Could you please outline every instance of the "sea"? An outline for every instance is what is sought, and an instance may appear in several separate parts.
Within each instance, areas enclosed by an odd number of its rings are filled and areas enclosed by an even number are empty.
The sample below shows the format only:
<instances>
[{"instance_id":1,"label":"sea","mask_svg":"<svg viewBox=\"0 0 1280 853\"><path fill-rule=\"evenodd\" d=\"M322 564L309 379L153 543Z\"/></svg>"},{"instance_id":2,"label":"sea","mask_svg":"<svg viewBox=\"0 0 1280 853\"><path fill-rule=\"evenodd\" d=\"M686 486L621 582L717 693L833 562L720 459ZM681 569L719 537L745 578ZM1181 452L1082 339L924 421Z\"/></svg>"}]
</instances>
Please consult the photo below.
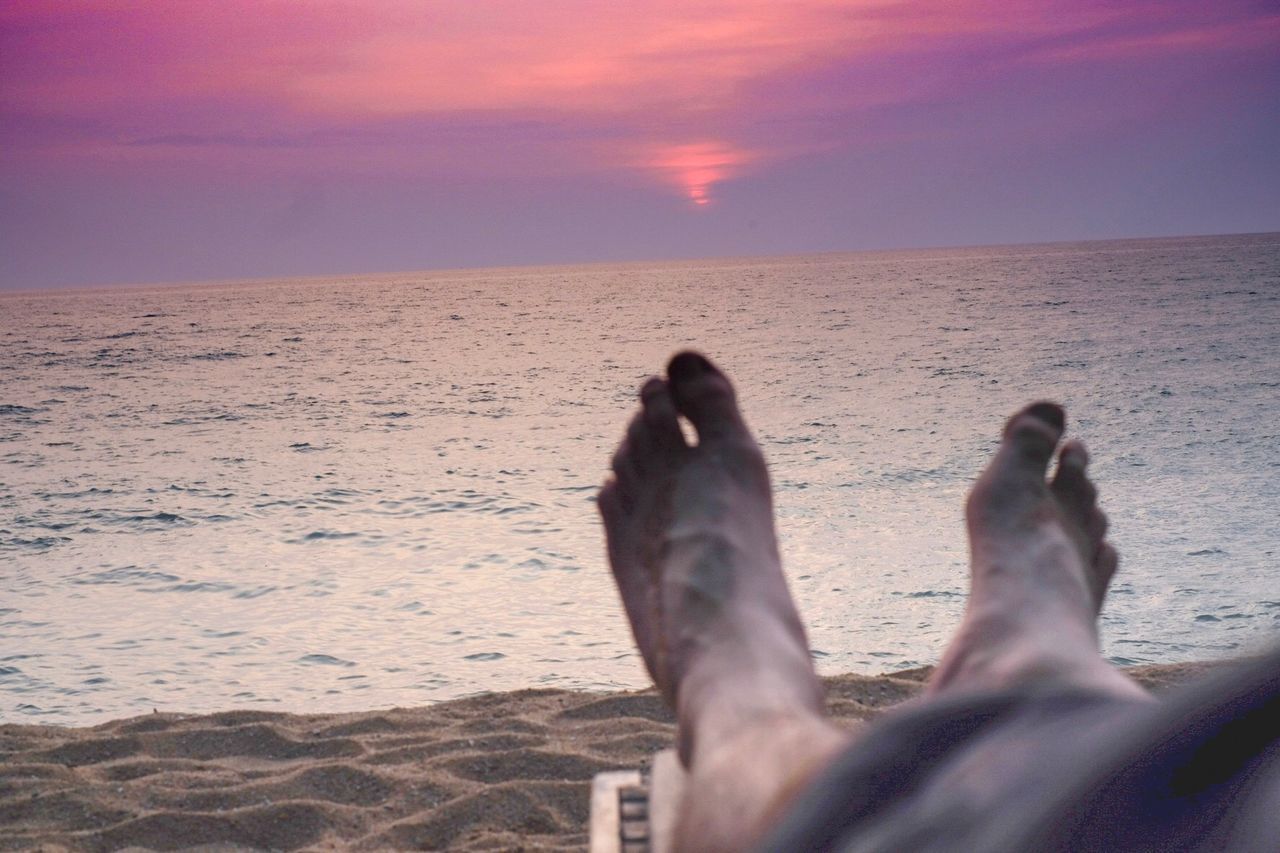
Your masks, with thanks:
<instances>
[{"instance_id":1,"label":"sea","mask_svg":"<svg viewBox=\"0 0 1280 853\"><path fill-rule=\"evenodd\" d=\"M821 673L885 673L935 662L962 616L968 583L961 503L1013 410L1035 399L1065 404L1070 434L1085 440L1122 563L1100 621L1104 655L1118 665L1226 658L1260 649L1280 636L1280 439L1280 233L845 254L427 272L0 295L0 721L84 725L137 714L247 708L319 713L418 705L480 692L544 687L611 690L647 684L607 568L594 496L644 380L680 348L699 348L729 372L771 467L783 558Z\"/></svg>"}]
</instances>

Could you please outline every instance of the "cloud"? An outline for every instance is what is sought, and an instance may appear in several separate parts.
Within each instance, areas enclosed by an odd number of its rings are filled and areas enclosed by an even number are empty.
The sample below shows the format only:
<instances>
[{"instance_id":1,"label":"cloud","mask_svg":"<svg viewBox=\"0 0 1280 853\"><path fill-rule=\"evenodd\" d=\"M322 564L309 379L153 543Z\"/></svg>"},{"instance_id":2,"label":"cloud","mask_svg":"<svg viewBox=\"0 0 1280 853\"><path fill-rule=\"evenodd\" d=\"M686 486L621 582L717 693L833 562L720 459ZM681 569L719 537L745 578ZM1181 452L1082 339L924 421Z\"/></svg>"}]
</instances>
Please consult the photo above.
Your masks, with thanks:
<instances>
[{"instance_id":1,"label":"cloud","mask_svg":"<svg viewBox=\"0 0 1280 853\"><path fill-rule=\"evenodd\" d=\"M658 0L634 5L595 0L472 0L466 3L366 2L339 0L305 4L232 0L208 4L13 1L0 8L0 137L13 164L100 163L104 168L191 167L294 173L338 170L433 177L615 173L621 181L656 180L705 205L717 184L785 159L894 133L882 115L918 104L958 103L1020 75L1092 65L1274 48L1280 17L1265 4L1235 0L1211 4L1182 1L1129 3L962 0L905 3L886 0Z\"/></svg>"}]
</instances>

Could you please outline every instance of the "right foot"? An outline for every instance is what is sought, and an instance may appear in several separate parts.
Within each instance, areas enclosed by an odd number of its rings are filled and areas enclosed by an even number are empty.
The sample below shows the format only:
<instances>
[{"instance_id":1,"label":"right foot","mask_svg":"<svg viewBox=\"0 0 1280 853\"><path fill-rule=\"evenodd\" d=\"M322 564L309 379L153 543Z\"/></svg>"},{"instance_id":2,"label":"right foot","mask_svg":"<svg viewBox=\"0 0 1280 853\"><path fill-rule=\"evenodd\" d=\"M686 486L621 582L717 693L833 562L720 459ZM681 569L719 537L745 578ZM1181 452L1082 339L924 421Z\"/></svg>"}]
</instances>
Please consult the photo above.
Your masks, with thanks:
<instances>
[{"instance_id":1,"label":"right foot","mask_svg":"<svg viewBox=\"0 0 1280 853\"><path fill-rule=\"evenodd\" d=\"M687 351L670 360L667 381L652 377L641 390L641 406L612 462L614 477L599 491L598 506L604 521L610 563L642 657L655 682L680 718L681 754L687 761L701 732L717 740L743 722L798 709L821 714L821 689L813 670L804 633L781 570L773 522L769 480L762 455L742 419L730 381L704 357ZM698 444L690 447L681 433L677 414L687 417L697 432Z\"/></svg>"},{"instance_id":2,"label":"right foot","mask_svg":"<svg viewBox=\"0 0 1280 853\"><path fill-rule=\"evenodd\" d=\"M1064 444L1057 456L1057 471L1050 482L1046 473L1065 428L1063 409L1051 403L1035 403L1008 420L998 452L971 492L965 508L971 552L972 586L965 619L930 684L933 692L955 686L1004 687L1013 683L1043 679L1098 686L1130 694L1139 689L1104 662L1099 654L1096 619L1118 561L1115 549L1105 540L1107 520L1096 504L1096 489L1086 475L1088 456L1082 444L1074 441Z\"/></svg>"}]
</instances>

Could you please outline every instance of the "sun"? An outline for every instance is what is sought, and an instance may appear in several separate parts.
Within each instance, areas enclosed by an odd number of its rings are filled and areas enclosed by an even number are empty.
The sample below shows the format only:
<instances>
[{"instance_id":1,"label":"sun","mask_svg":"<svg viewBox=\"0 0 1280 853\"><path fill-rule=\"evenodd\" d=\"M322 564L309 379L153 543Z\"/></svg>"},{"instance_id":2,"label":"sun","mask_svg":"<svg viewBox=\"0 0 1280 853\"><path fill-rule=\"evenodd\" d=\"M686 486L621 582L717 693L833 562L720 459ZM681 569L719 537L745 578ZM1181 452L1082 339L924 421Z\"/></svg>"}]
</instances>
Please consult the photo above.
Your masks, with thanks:
<instances>
[{"instance_id":1,"label":"sun","mask_svg":"<svg viewBox=\"0 0 1280 853\"><path fill-rule=\"evenodd\" d=\"M695 207L704 208L713 204L712 191L715 185L737 174L753 158L749 152L720 141L703 141L692 143L659 146L651 150L644 166L658 173L666 183L676 185Z\"/></svg>"}]
</instances>

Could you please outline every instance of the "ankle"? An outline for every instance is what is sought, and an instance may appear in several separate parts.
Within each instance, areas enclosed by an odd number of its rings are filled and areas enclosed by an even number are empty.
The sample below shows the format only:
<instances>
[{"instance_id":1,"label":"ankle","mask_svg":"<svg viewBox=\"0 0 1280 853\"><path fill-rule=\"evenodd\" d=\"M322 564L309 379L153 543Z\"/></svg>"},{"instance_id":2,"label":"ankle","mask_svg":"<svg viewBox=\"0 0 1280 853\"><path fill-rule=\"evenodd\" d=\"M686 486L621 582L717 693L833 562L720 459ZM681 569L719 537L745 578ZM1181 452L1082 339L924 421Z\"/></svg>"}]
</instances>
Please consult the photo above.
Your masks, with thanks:
<instances>
[{"instance_id":1,"label":"ankle","mask_svg":"<svg viewBox=\"0 0 1280 853\"><path fill-rule=\"evenodd\" d=\"M686 765L698 755L717 748L718 744L737 739L741 733L784 720L825 718L825 693L812 667L806 648L770 649L766 656L748 643L697 659L681 681L676 699L680 754Z\"/></svg>"},{"instance_id":2,"label":"ankle","mask_svg":"<svg viewBox=\"0 0 1280 853\"><path fill-rule=\"evenodd\" d=\"M743 722L730 734L699 746L687 763L691 794L686 800L677 835L683 840L676 849L705 850L739 850L752 848L766 828L773 824L810 782L849 743L849 734L835 727L823 716L794 711L763 715ZM719 840L718 846L708 847L713 840Z\"/></svg>"}]
</instances>

